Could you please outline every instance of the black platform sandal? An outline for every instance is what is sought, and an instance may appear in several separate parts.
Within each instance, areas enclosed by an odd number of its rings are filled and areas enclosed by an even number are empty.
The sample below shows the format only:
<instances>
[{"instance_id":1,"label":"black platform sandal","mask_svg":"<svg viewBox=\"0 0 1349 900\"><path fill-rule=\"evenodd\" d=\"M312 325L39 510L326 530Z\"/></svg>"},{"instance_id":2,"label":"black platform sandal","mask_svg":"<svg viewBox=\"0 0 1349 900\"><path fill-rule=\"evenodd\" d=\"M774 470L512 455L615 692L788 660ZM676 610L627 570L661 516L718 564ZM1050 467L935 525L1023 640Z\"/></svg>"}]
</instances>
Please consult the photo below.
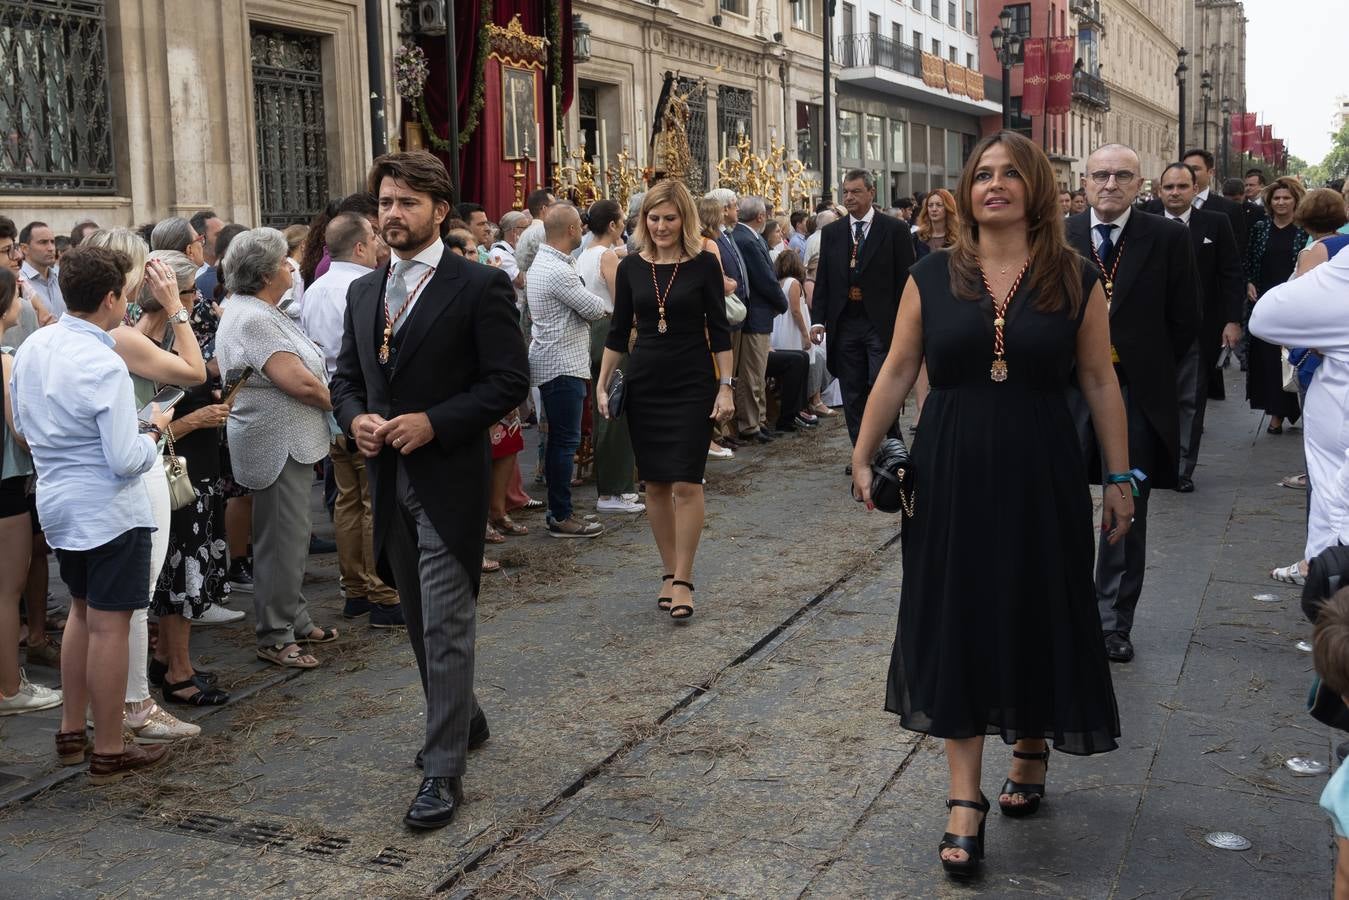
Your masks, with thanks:
<instances>
[{"instance_id":1,"label":"black platform sandal","mask_svg":"<svg viewBox=\"0 0 1349 900\"><path fill-rule=\"evenodd\" d=\"M1004 803L1000 796L999 803L1001 812L1004 816L1017 818L1030 816L1038 811L1041 801L1047 792L1045 783L1020 783L1008 778L1004 782L999 795L1015 795L1020 794L1024 799L1023 803L1015 804ZM1045 765L1045 772L1047 776L1050 751L1047 745L1044 751L1032 753L1013 750L1012 754L1015 759L1043 761Z\"/></svg>"},{"instance_id":2,"label":"black platform sandal","mask_svg":"<svg viewBox=\"0 0 1349 900\"><path fill-rule=\"evenodd\" d=\"M673 601L672 597L663 595L664 592L662 588L662 596L658 597L657 605L660 610L669 611ZM662 576L662 583L666 581L671 581L675 578L673 574L667 574Z\"/></svg>"},{"instance_id":3,"label":"black platform sandal","mask_svg":"<svg viewBox=\"0 0 1349 900\"><path fill-rule=\"evenodd\" d=\"M990 805L987 799L982 793L980 802L957 799L949 799L945 802L948 809L958 806L973 809L983 813L976 836L961 835L945 832L939 845L939 856L943 867L948 875L960 878L970 877L977 874L984 856L985 828ZM949 849L960 849L968 855L964 861L949 860L940 854Z\"/></svg>"},{"instance_id":4,"label":"black platform sandal","mask_svg":"<svg viewBox=\"0 0 1349 900\"><path fill-rule=\"evenodd\" d=\"M694 609L692 605L687 603L672 604L669 611L672 618L678 621L684 621L690 619L694 613ZM679 580L673 580L671 586L682 586L688 588L691 594L694 590L694 585L688 582Z\"/></svg>"},{"instance_id":5,"label":"black platform sandal","mask_svg":"<svg viewBox=\"0 0 1349 900\"><path fill-rule=\"evenodd\" d=\"M229 694L215 687L205 685L194 678L184 682L176 683L165 683L162 688L163 698L167 704L203 707L224 705L230 700ZM186 697L179 696L177 692L187 690L195 687L198 692Z\"/></svg>"},{"instance_id":6,"label":"black platform sandal","mask_svg":"<svg viewBox=\"0 0 1349 900\"><path fill-rule=\"evenodd\" d=\"M148 663L147 672L150 683L156 687L162 687L168 671L168 664L152 657ZM194 677L198 681L213 687L218 684L218 675L214 672L196 669Z\"/></svg>"}]
</instances>

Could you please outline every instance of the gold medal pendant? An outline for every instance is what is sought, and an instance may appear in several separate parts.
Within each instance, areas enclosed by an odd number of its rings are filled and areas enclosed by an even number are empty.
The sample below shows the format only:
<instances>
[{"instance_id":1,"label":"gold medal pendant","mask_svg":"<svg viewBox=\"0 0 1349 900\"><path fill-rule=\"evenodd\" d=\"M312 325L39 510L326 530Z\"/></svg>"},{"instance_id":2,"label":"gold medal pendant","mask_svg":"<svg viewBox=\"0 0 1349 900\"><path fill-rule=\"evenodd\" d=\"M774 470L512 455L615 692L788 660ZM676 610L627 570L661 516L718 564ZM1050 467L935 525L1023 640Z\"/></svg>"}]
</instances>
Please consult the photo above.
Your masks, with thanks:
<instances>
[{"instance_id":1,"label":"gold medal pendant","mask_svg":"<svg viewBox=\"0 0 1349 900\"><path fill-rule=\"evenodd\" d=\"M658 333L663 334L667 332L668 328L667 324L664 318L661 318L658 323Z\"/></svg>"},{"instance_id":2,"label":"gold medal pendant","mask_svg":"<svg viewBox=\"0 0 1349 900\"><path fill-rule=\"evenodd\" d=\"M1008 367L1006 361L1002 359L995 359L992 363L990 370L990 376L991 380L998 383L1005 382L1008 377Z\"/></svg>"},{"instance_id":3,"label":"gold medal pendant","mask_svg":"<svg viewBox=\"0 0 1349 900\"><path fill-rule=\"evenodd\" d=\"M1114 285L1112 280L1106 280L1104 283L1104 289L1108 297L1113 290Z\"/></svg>"},{"instance_id":4,"label":"gold medal pendant","mask_svg":"<svg viewBox=\"0 0 1349 900\"><path fill-rule=\"evenodd\" d=\"M378 355L379 362L382 364L387 364L389 360L390 354L389 349L387 345L383 345L380 349Z\"/></svg>"}]
</instances>

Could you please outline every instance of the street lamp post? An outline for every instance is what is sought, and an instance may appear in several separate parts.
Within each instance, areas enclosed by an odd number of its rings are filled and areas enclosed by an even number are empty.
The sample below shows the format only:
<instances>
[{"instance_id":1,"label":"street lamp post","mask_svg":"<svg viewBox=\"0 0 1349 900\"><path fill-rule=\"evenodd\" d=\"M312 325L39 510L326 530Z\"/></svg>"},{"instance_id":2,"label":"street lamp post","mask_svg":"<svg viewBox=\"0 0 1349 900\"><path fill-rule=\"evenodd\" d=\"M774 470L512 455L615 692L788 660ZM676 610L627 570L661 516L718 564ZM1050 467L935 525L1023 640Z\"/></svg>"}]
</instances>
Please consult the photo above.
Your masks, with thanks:
<instances>
[{"instance_id":1,"label":"street lamp post","mask_svg":"<svg viewBox=\"0 0 1349 900\"><path fill-rule=\"evenodd\" d=\"M1220 108L1222 119L1220 124L1221 130L1221 147L1222 171L1224 179L1231 176L1229 153L1229 142L1231 115L1231 105L1232 101L1230 97L1224 96L1220 102Z\"/></svg>"},{"instance_id":2,"label":"street lamp post","mask_svg":"<svg viewBox=\"0 0 1349 900\"><path fill-rule=\"evenodd\" d=\"M1177 52L1178 65L1175 71L1175 76L1178 87L1178 108L1179 142L1178 157L1182 157L1186 150L1186 120L1185 85L1185 77L1188 70L1186 59L1189 54L1185 47L1181 47Z\"/></svg>"},{"instance_id":3,"label":"street lamp post","mask_svg":"<svg viewBox=\"0 0 1349 900\"><path fill-rule=\"evenodd\" d=\"M832 113L831 61L832 57L832 20L836 7L836 0L823 0L823 83L822 112L820 126L821 158L821 200L828 205L833 203L832 181L834 176L832 169L832 132L833 128Z\"/></svg>"},{"instance_id":4,"label":"street lamp post","mask_svg":"<svg viewBox=\"0 0 1349 900\"><path fill-rule=\"evenodd\" d=\"M1201 93L1203 112L1203 131L1201 144L1204 149L1209 150L1207 129L1209 120L1209 108L1212 97L1212 77L1210 72L1204 70L1201 74Z\"/></svg>"},{"instance_id":5,"label":"street lamp post","mask_svg":"<svg viewBox=\"0 0 1349 900\"><path fill-rule=\"evenodd\" d=\"M1011 130L1010 96L1010 84L1011 66L1020 54L1023 36L1011 30L1013 15L1011 7L1003 7L998 18L998 23L990 34L993 49L1002 68L1002 130Z\"/></svg>"}]
</instances>

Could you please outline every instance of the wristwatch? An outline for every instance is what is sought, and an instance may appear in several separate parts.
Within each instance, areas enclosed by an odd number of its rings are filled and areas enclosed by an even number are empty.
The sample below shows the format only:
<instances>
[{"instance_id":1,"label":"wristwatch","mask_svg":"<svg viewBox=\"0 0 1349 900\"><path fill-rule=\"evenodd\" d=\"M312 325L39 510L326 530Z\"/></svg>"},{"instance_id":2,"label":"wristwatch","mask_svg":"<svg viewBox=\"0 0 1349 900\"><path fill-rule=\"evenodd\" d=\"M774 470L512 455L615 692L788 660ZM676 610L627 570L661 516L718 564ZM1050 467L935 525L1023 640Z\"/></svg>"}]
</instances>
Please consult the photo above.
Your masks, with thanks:
<instances>
[{"instance_id":1,"label":"wristwatch","mask_svg":"<svg viewBox=\"0 0 1349 900\"><path fill-rule=\"evenodd\" d=\"M189 314L185 308L180 308L179 311L168 317L168 324L173 325L187 323L189 320Z\"/></svg>"},{"instance_id":2,"label":"wristwatch","mask_svg":"<svg viewBox=\"0 0 1349 900\"><path fill-rule=\"evenodd\" d=\"M724 376L719 379L719 384L722 386L727 386L733 389L735 389L738 383L738 379L732 376Z\"/></svg>"}]
</instances>

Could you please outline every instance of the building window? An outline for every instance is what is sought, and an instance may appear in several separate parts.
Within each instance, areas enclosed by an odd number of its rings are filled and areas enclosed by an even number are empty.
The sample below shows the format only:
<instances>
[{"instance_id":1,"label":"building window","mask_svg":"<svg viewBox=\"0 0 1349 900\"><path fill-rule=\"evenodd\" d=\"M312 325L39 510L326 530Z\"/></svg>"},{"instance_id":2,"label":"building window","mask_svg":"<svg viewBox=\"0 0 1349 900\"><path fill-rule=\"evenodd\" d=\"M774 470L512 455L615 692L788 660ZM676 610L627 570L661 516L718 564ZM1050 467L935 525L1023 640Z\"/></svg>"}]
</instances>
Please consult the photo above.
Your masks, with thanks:
<instances>
[{"instance_id":1,"label":"building window","mask_svg":"<svg viewBox=\"0 0 1349 900\"><path fill-rule=\"evenodd\" d=\"M956 4L948 0L947 7L947 24L952 27L957 27L957 17Z\"/></svg>"},{"instance_id":2,"label":"building window","mask_svg":"<svg viewBox=\"0 0 1349 900\"><path fill-rule=\"evenodd\" d=\"M753 141L752 129L753 91L723 86L717 88L717 115L719 139L723 157L731 156L742 135Z\"/></svg>"},{"instance_id":3,"label":"building window","mask_svg":"<svg viewBox=\"0 0 1349 900\"><path fill-rule=\"evenodd\" d=\"M814 12L816 4L809 2L796 2L790 4L792 12L792 23L794 27L813 33L816 29Z\"/></svg>"},{"instance_id":4,"label":"building window","mask_svg":"<svg viewBox=\"0 0 1349 900\"><path fill-rule=\"evenodd\" d=\"M899 45L903 44L903 27L898 23L894 23L892 26L892 41L895 45Z\"/></svg>"},{"instance_id":5,"label":"building window","mask_svg":"<svg viewBox=\"0 0 1349 900\"><path fill-rule=\"evenodd\" d=\"M930 5L930 13L933 18L940 20L940 0L931 0Z\"/></svg>"},{"instance_id":6,"label":"building window","mask_svg":"<svg viewBox=\"0 0 1349 900\"><path fill-rule=\"evenodd\" d=\"M911 157L912 164L925 165L928 159L927 148L927 127L923 125L910 123L909 130Z\"/></svg>"},{"instance_id":7,"label":"building window","mask_svg":"<svg viewBox=\"0 0 1349 900\"><path fill-rule=\"evenodd\" d=\"M883 120L880 116L866 115L865 120L866 162L871 163L882 163L885 158L883 143L884 136L883 127Z\"/></svg>"},{"instance_id":8,"label":"building window","mask_svg":"<svg viewBox=\"0 0 1349 900\"><path fill-rule=\"evenodd\" d=\"M323 96L323 76L319 36L253 27L251 33L251 59L254 88L254 108L261 226L283 226L308 220L324 208L328 200L326 147L327 141Z\"/></svg>"},{"instance_id":9,"label":"building window","mask_svg":"<svg viewBox=\"0 0 1349 900\"><path fill-rule=\"evenodd\" d=\"M974 57L972 53L966 53L966 60L965 64L966 68L973 69L975 68Z\"/></svg>"},{"instance_id":10,"label":"building window","mask_svg":"<svg viewBox=\"0 0 1349 900\"><path fill-rule=\"evenodd\" d=\"M819 156L820 134L820 105L797 102L796 111L797 156L808 169L818 170L820 165Z\"/></svg>"},{"instance_id":11,"label":"building window","mask_svg":"<svg viewBox=\"0 0 1349 900\"><path fill-rule=\"evenodd\" d=\"M840 156L845 159L854 160L861 160L861 114L857 112L840 110L838 116L838 131L840 150Z\"/></svg>"},{"instance_id":12,"label":"building window","mask_svg":"<svg viewBox=\"0 0 1349 900\"><path fill-rule=\"evenodd\" d=\"M9 75L0 94L0 194L53 193L111 194L117 189L111 127L112 111L108 78L105 0L88 0L78 3L39 3L32 0L0 0L0 57L7 61Z\"/></svg>"},{"instance_id":13,"label":"building window","mask_svg":"<svg viewBox=\"0 0 1349 900\"><path fill-rule=\"evenodd\" d=\"M890 160L896 164L904 164L906 159L905 124L902 120L890 119Z\"/></svg>"},{"instance_id":14,"label":"building window","mask_svg":"<svg viewBox=\"0 0 1349 900\"><path fill-rule=\"evenodd\" d=\"M720 0L720 9L724 11L734 13L743 16L747 16L748 0Z\"/></svg>"},{"instance_id":15,"label":"building window","mask_svg":"<svg viewBox=\"0 0 1349 900\"><path fill-rule=\"evenodd\" d=\"M921 10L922 7L921 0L912 0L912 5L913 9L917 10Z\"/></svg>"},{"instance_id":16,"label":"building window","mask_svg":"<svg viewBox=\"0 0 1349 900\"><path fill-rule=\"evenodd\" d=\"M916 51L921 52L923 45L923 34L916 30L913 33L913 41L912 45Z\"/></svg>"},{"instance_id":17,"label":"building window","mask_svg":"<svg viewBox=\"0 0 1349 900\"><path fill-rule=\"evenodd\" d=\"M686 96L690 114L687 130L692 167L685 181L696 197L708 189L709 150L708 143L707 92L706 85L698 80L680 75L675 81L674 88Z\"/></svg>"},{"instance_id":18,"label":"building window","mask_svg":"<svg viewBox=\"0 0 1349 900\"><path fill-rule=\"evenodd\" d=\"M868 17L868 35L877 35L881 34L881 19L879 15L875 14L870 14Z\"/></svg>"},{"instance_id":19,"label":"building window","mask_svg":"<svg viewBox=\"0 0 1349 900\"><path fill-rule=\"evenodd\" d=\"M1031 35L1031 4L1025 3L1007 7L1012 13L1012 21L1011 30L1015 33L1025 36Z\"/></svg>"},{"instance_id":20,"label":"building window","mask_svg":"<svg viewBox=\"0 0 1349 900\"><path fill-rule=\"evenodd\" d=\"M842 34L849 37L855 34L856 28L856 10L854 5L849 3L842 4L843 16L843 27Z\"/></svg>"},{"instance_id":21,"label":"building window","mask_svg":"<svg viewBox=\"0 0 1349 900\"><path fill-rule=\"evenodd\" d=\"M951 63L957 63L957 48L953 46L948 47L948 58Z\"/></svg>"},{"instance_id":22,"label":"building window","mask_svg":"<svg viewBox=\"0 0 1349 900\"><path fill-rule=\"evenodd\" d=\"M935 38L931 39L931 51L932 55L940 57L941 55L941 44L939 40Z\"/></svg>"}]
</instances>

